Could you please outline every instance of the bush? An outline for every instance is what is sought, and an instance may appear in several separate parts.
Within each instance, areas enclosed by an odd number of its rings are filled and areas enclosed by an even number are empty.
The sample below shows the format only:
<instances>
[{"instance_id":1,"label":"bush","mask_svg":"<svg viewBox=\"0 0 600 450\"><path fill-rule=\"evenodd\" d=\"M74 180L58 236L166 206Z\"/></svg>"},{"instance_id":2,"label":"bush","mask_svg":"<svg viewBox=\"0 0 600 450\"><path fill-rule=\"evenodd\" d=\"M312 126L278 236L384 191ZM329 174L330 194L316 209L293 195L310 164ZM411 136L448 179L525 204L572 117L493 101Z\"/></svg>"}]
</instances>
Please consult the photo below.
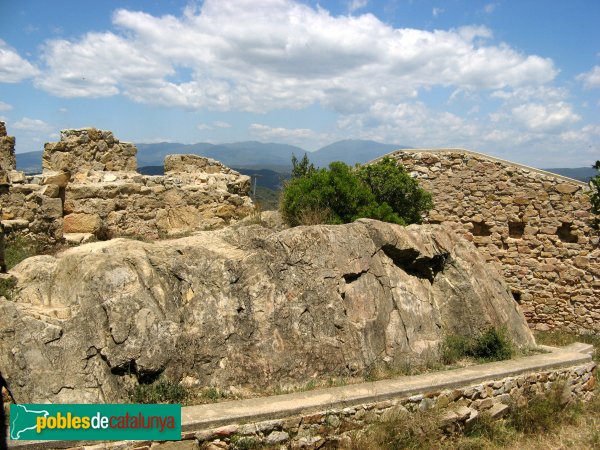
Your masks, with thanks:
<instances>
[{"instance_id":1,"label":"bush","mask_svg":"<svg viewBox=\"0 0 600 450\"><path fill-rule=\"evenodd\" d=\"M129 395L132 402L137 403L181 403L188 395L187 389L183 386L166 379L162 379L150 384L139 384L131 391Z\"/></svg>"},{"instance_id":2,"label":"bush","mask_svg":"<svg viewBox=\"0 0 600 450\"><path fill-rule=\"evenodd\" d=\"M357 170L359 178L368 185L379 203L386 204L407 223L421 223L423 213L429 210L433 207L431 194L419 187L418 182L409 175L404 168L388 156L375 164L363 166Z\"/></svg>"},{"instance_id":3,"label":"bush","mask_svg":"<svg viewBox=\"0 0 600 450\"><path fill-rule=\"evenodd\" d=\"M300 163L294 156L292 160L293 167L291 180L284 185L280 210L284 219L292 226L321 223L335 224L348 223L361 218L370 218L400 224L420 223L422 214L432 207L431 195L420 188L416 180L412 179L407 172L390 158L386 158L375 164L355 169L341 162L332 162L327 169L315 169L305 154Z\"/></svg>"},{"instance_id":4,"label":"bush","mask_svg":"<svg viewBox=\"0 0 600 450\"><path fill-rule=\"evenodd\" d=\"M12 297L13 290L16 285L16 281L12 278L1 278L0 281L0 297L5 297L5 298L10 300Z\"/></svg>"},{"instance_id":5,"label":"bush","mask_svg":"<svg viewBox=\"0 0 600 450\"><path fill-rule=\"evenodd\" d=\"M505 331L490 327L479 336L469 350L469 353L474 357L481 360L492 361L496 361L510 359L514 353L512 344Z\"/></svg>"},{"instance_id":6,"label":"bush","mask_svg":"<svg viewBox=\"0 0 600 450\"><path fill-rule=\"evenodd\" d=\"M35 242L18 236L14 241L8 242L6 243L5 252L5 261L7 266L7 270L10 270L25 259L38 254Z\"/></svg>"},{"instance_id":7,"label":"bush","mask_svg":"<svg viewBox=\"0 0 600 450\"><path fill-rule=\"evenodd\" d=\"M490 327L478 336L470 339L459 335L453 335L447 336L441 346L441 359L444 364L453 364L462 358L471 357L483 361L497 361L509 359L513 356L514 352L513 346L505 331Z\"/></svg>"}]
</instances>

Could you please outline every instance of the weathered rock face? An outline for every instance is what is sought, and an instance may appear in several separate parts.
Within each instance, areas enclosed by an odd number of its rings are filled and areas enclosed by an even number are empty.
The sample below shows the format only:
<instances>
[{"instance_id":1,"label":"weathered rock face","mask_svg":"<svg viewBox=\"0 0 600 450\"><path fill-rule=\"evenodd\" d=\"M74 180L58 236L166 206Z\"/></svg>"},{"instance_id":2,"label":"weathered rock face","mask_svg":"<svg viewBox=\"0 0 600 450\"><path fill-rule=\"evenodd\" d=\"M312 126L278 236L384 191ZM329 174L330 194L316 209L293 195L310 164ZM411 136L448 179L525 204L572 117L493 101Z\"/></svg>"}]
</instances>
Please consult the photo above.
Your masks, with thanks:
<instances>
[{"instance_id":1,"label":"weathered rock face","mask_svg":"<svg viewBox=\"0 0 600 450\"><path fill-rule=\"evenodd\" d=\"M14 301L0 300L0 363L21 402L108 402L124 400L128 385L164 374L174 380L192 376L204 385L266 385L274 382L305 383L309 377L359 374L377 361L400 362L434 355L444 334L470 335L490 325L505 326L518 346L533 345L533 338L500 274L484 262L472 244L441 226L411 226L406 228L370 220L361 220L349 225L302 227L274 232L257 225L197 233L189 238L151 243L120 239L86 245L66 251L57 257L41 256L28 259L11 271L19 282Z\"/></svg>"},{"instance_id":2,"label":"weathered rock face","mask_svg":"<svg viewBox=\"0 0 600 450\"><path fill-rule=\"evenodd\" d=\"M85 129L67 130L61 130L61 138L59 142L45 144L42 165L44 171L67 172L73 174L85 170L106 171L135 171L137 167L136 157L137 149L133 144L121 142L113 136L112 132L100 130L93 128L83 128Z\"/></svg>"}]
</instances>

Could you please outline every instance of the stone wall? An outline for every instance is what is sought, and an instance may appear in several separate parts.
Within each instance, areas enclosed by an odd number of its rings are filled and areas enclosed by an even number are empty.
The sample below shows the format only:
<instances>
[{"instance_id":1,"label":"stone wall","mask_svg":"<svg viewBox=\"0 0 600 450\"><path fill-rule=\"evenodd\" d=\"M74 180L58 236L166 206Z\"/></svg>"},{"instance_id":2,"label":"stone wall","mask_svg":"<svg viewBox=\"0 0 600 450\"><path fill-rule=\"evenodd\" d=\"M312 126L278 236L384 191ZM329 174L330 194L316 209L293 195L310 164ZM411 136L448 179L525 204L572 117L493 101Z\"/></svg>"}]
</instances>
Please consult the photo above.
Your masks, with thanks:
<instances>
[{"instance_id":1,"label":"stone wall","mask_svg":"<svg viewBox=\"0 0 600 450\"><path fill-rule=\"evenodd\" d=\"M6 126L4 122L0 122L0 171L8 171L15 170L16 166L16 162L14 149L15 143L15 138L12 136L7 136Z\"/></svg>"},{"instance_id":2,"label":"stone wall","mask_svg":"<svg viewBox=\"0 0 600 450\"><path fill-rule=\"evenodd\" d=\"M45 144L42 162L43 170L73 173L87 170L98 171L135 171L137 167L136 157L137 149L132 143L123 143L114 137L112 132L100 130L93 128L83 128L85 129L65 130L61 131L61 138L59 142Z\"/></svg>"},{"instance_id":3,"label":"stone wall","mask_svg":"<svg viewBox=\"0 0 600 450\"><path fill-rule=\"evenodd\" d=\"M251 180L213 160L193 155L169 155L165 162L166 176L143 176L136 172L136 150L135 145L121 142L109 131L88 128L62 131L60 142L46 144L43 156L43 174L30 176L14 170L14 138L0 138L0 160L7 170L0 170L0 208L2 223L10 239L20 235L33 239L42 246L51 246L66 239L75 243L94 238L106 238L120 236L138 236L152 239L221 226L246 216L252 211L252 203L248 195ZM8 139L4 148L2 139ZM0 131L5 131L3 123Z\"/></svg>"},{"instance_id":4,"label":"stone wall","mask_svg":"<svg viewBox=\"0 0 600 450\"><path fill-rule=\"evenodd\" d=\"M600 332L600 259L599 238L589 226L592 218L588 185L571 179L468 151L451 149L447 150L404 150L389 155L401 162L414 177L418 178L422 187L433 193L434 207L425 220L430 223L451 223L458 232L474 242L487 259L498 263L530 325L539 330L558 328L583 333Z\"/></svg>"},{"instance_id":5,"label":"stone wall","mask_svg":"<svg viewBox=\"0 0 600 450\"><path fill-rule=\"evenodd\" d=\"M591 400L595 394L597 378L596 363L580 352L594 351L590 346L575 344L563 349L550 349L550 353L501 362L379 381L275 396L184 407L182 411L182 440L178 442L127 441L109 442L38 441L14 442L10 445L21 450L35 450L55 448L85 448L89 450L123 450L128 449L151 450L208 450L250 448L274 448L283 449L356 448L356 436L364 432L370 425L388 420L411 420L411 415L419 411L437 410L443 430L448 434L464 431L475 424L484 413L494 419L504 417L515 404L555 389L561 389L561 399L565 402Z\"/></svg>"},{"instance_id":6,"label":"stone wall","mask_svg":"<svg viewBox=\"0 0 600 450\"><path fill-rule=\"evenodd\" d=\"M232 444L241 440L262 445L282 445L287 449L351 448L355 435L369 425L392 419L400 414L407 414L410 421L410 414L435 408L442 408L445 430L449 433L459 432L475 423L483 412L495 419L503 418L509 411L511 404L519 398L531 398L535 395L548 391L559 384L567 386L565 402L570 397L585 401L591 399L595 383L595 362L582 365L558 370L543 371L495 380L457 388L423 393L406 397L362 404L349 407L329 409L315 413L253 423L235 424L192 433L184 433L183 440L194 440L199 444L198 448L209 450L237 448ZM151 449L160 450L160 444Z\"/></svg>"}]
</instances>

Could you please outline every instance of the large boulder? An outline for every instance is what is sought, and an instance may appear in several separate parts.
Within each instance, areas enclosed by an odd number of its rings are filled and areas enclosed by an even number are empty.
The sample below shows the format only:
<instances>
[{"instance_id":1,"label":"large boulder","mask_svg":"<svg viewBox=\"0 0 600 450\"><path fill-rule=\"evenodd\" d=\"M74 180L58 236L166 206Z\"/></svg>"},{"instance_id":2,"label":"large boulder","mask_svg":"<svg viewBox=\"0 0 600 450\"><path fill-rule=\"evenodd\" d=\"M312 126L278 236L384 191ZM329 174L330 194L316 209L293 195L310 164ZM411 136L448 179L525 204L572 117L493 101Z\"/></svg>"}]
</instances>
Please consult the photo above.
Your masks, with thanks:
<instances>
[{"instance_id":1,"label":"large boulder","mask_svg":"<svg viewBox=\"0 0 600 450\"><path fill-rule=\"evenodd\" d=\"M500 273L480 256L472 244L440 225L403 227L370 220L360 220L352 224L302 227L273 232L258 225L203 232L181 239L151 243L122 239L88 244L68 250L57 256L38 256L24 261L10 273L19 281L12 301L0 300L0 366L20 402L112 402L126 400L127 390L136 382L147 382L162 374L176 380L191 376L204 385L240 385L263 386L275 383L305 384L308 378L359 375L377 362L399 363L434 357L445 334L473 335L491 325L504 326L518 347L533 346L534 340Z\"/></svg>"}]
</instances>

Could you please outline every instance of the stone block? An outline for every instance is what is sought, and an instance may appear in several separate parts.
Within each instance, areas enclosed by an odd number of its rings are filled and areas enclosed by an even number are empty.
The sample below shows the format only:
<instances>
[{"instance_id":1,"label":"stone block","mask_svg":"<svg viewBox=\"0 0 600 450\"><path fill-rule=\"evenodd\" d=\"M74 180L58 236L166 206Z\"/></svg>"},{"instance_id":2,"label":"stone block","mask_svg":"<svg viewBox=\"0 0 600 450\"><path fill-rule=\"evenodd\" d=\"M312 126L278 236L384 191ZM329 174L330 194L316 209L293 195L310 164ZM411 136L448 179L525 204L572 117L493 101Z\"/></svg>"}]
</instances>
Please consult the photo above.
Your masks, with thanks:
<instances>
[{"instance_id":1,"label":"stone block","mask_svg":"<svg viewBox=\"0 0 600 450\"><path fill-rule=\"evenodd\" d=\"M64 221L63 228L65 233L91 233L95 235L101 231L103 227L103 222L98 214L89 214L73 213L64 217Z\"/></svg>"}]
</instances>

